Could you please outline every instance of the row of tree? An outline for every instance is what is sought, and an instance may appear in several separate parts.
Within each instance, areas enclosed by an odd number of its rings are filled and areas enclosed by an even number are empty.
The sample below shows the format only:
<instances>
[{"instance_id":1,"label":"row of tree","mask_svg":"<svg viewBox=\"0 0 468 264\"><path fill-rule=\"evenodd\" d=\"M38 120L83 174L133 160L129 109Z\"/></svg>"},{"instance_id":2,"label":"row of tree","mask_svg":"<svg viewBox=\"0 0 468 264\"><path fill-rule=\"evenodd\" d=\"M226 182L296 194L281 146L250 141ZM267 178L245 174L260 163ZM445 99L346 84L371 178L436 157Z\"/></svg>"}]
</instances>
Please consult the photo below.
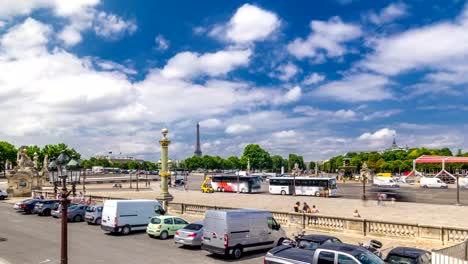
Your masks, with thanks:
<instances>
[{"instance_id":1,"label":"row of tree","mask_svg":"<svg viewBox=\"0 0 468 264\"><path fill-rule=\"evenodd\" d=\"M57 158L64 149L67 155L74 158L79 159L81 158L81 154L77 152L74 148L69 148L65 143L60 143L55 145L51 144L46 145L42 148L35 145L31 146L26 146L26 153L32 160L36 152L37 153L39 162L38 163L39 169L41 169L43 164L44 159L47 154L49 160L53 160ZM0 165L1 163L0 171L3 171L5 162L8 161L16 165L17 153L19 149L9 142L1 141L0 144Z\"/></svg>"},{"instance_id":2,"label":"row of tree","mask_svg":"<svg viewBox=\"0 0 468 264\"><path fill-rule=\"evenodd\" d=\"M364 162L366 162L369 168L373 169L376 173L381 172L386 172L399 173L411 171L413 167L413 160L423 155L454 156L450 149L446 148L438 149L414 148L407 151L402 150L381 152L362 152L358 153L354 152L350 152L345 155L335 156L319 166L321 170L328 172L335 172L343 166L343 159L350 159L350 165L355 167L355 171L358 172L361 168ZM435 164L418 164L417 170L429 172L436 172L441 170L441 164L433 163ZM468 169L468 164L458 163L460 164L446 164L446 169L450 171L454 171L458 169ZM468 153L463 153L459 149L456 156L463 156L468 157Z\"/></svg>"},{"instance_id":3,"label":"row of tree","mask_svg":"<svg viewBox=\"0 0 468 264\"><path fill-rule=\"evenodd\" d=\"M87 160L84 160L80 163L83 168L90 169L94 166L110 167L115 168L119 168L125 170L138 170L153 171L158 169L158 167L156 163L151 162L147 161L141 162L136 161L120 162L111 162L107 159L103 158L97 158L93 157Z\"/></svg>"},{"instance_id":4,"label":"row of tree","mask_svg":"<svg viewBox=\"0 0 468 264\"><path fill-rule=\"evenodd\" d=\"M249 162L251 170L258 170L275 172L279 173L281 171L281 167L284 167L285 171L291 171L296 163L297 163L300 169L307 169L307 167L302 156L294 154L290 154L287 159L277 155L272 156L265 150L256 144L249 144L244 149L243 153L240 158L233 156L227 158L227 159L217 156L211 156L207 155L200 157L194 156L186 159L178 165L179 167L190 170L203 169L207 169L211 170L215 169L228 170L246 170ZM312 162L308 164L310 169L314 169L316 163Z\"/></svg>"}]
</instances>

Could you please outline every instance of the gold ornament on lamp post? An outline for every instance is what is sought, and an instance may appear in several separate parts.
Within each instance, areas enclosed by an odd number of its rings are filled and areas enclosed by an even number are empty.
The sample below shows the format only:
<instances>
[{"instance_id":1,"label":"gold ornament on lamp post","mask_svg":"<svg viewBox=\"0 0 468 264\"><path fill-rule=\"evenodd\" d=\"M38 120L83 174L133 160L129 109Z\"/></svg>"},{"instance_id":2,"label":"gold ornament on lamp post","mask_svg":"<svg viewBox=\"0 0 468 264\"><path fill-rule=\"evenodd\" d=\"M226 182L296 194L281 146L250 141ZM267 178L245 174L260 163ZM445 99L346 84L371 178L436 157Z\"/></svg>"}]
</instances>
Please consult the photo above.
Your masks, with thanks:
<instances>
[{"instance_id":1,"label":"gold ornament on lamp post","mask_svg":"<svg viewBox=\"0 0 468 264\"><path fill-rule=\"evenodd\" d=\"M164 137L158 142L161 146L161 168L159 172L161 179L160 193L156 199L163 203L163 207L167 212L167 203L173 200L173 196L169 193L168 186L168 179L171 175L168 165L168 147L171 141L166 137L169 131L164 127L161 132Z\"/></svg>"}]
</instances>

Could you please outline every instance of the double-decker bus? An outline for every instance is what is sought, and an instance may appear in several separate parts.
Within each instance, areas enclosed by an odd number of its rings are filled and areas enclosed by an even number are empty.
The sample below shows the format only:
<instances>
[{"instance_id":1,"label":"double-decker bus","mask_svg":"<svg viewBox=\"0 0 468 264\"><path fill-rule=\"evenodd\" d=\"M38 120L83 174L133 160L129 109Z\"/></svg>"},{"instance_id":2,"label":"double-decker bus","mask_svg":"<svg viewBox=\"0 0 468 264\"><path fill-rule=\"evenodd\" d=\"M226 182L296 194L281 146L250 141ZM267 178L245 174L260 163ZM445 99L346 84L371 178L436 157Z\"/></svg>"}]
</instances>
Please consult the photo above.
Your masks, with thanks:
<instances>
[{"instance_id":1,"label":"double-decker bus","mask_svg":"<svg viewBox=\"0 0 468 264\"><path fill-rule=\"evenodd\" d=\"M213 191L222 192L236 192L238 191L244 193L249 193L260 192L261 188L261 183L262 181L260 176L248 176L226 175L216 175L211 177L211 186ZM204 185L209 184L206 180ZM202 191L204 186L202 185Z\"/></svg>"},{"instance_id":2,"label":"double-decker bus","mask_svg":"<svg viewBox=\"0 0 468 264\"><path fill-rule=\"evenodd\" d=\"M294 194L294 189L296 195L324 196L336 196L337 191L336 178L323 178L301 177L275 177L269 179L269 193L274 194L289 195Z\"/></svg>"}]
</instances>

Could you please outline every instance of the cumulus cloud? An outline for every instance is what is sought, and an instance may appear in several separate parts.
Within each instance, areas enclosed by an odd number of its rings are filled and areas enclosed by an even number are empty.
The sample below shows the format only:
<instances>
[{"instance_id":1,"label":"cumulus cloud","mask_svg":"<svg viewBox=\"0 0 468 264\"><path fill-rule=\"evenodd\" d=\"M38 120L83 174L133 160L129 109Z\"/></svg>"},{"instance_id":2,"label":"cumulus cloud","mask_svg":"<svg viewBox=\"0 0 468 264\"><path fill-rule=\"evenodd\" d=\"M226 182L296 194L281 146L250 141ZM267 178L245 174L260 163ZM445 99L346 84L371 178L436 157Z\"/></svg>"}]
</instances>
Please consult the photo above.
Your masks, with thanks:
<instances>
[{"instance_id":1,"label":"cumulus cloud","mask_svg":"<svg viewBox=\"0 0 468 264\"><path fill-rule=\"evenodd\" d=\"M359 140L381 141L394 137L396 135L396 131L392 129L387 128L383 128L373 133L366 132L359 136Z\"/></svg>"},{"instance_id":2,"label":"cumulus cloud","mask_svg":"<svg viewBox=\"0 0 468 264\"><path fill-rule=\"evenodd\" d=\"M285 131L281 131L273 133L272 136L275 138L281 139L288 138L294 138L298 136L298 134L293 130L283 130Z\"/></svg>"},{"instance_id":3,"label":"cumulus cloud","mask_svg":"<svg viewBox=\"0 0 468 264\"><path fill-rule=\"evenodd\" d=\"M340 18L335 16L327 21L323 21L315 20L310 22L311 33L309 35L306 39L298 38L287 45L288 52L299 59L310 57L316 57L322 55L328 57L339 57L348 52L344 43L359 38L362 34L360 27L356 25L344 23Z\"/></svg>"},{"instance_id":4,"label":"cumulus cloud","mask_svg":"<svg viewBox=\"0 0 468 264\"><path fill-rule=\"evenodd\" d=\"M325 110L316 108L309 106L298 106L293 109L293 113L298 113L302 114L306 116L312 117L316 120L321 120L324 122L346 122L353 121L357 120L358 115L355 111L348 109L341 109L333 111L331 110Z\"/></svg>"},{"instance_id":5,"label":"cumulus cloud","mask_svg":"<svg viewBox=\"0 0 468 264\"><path fill-rule=\"evenodd\" d=\"M200 126L203 128L209 128L207 129L213 128L217 128L222 126L222 122L218 119L214 118L209 118L211 119L207 119L200 122Z\"/></svg>"},{"instance_id":6,"label":"cumulus cloud","mask_svg":"<svg viewBox=\"0 0 468 264\"><path fill-rule=\"evenodd\" d=\"M391 83L389 79L383 76L363 73L355 75L348 76L341 80L329 82L317 88L312 94L317 96L333 98L340 101L358 102L367 101L378 101L393 98L392 93L385 88Z\"/></svg>"},{"instance_id":7,"label":"cumulus cloud","mask_svg":"<svg viewBox=\"0 0 468 264\"><path fill-rule=\"evenodd\" d=\"M278 95L273 97L273 99L272 99L274 104L285 104L297 101L301 98L302 94L302 90L301 87L297 86L295 86L283 95Z\"/></svg>"},{"instance_id":8,"label":"cumulus cloud","mask_svg":"<svg viewBox=\"0 0 468 264\"><path fill-rule=\"evenodd\" d=\"M317 73L312 73L305 77L304 81L303 79L303 84L306 85L311 85L319 83L325 80L325 76Z\"/></svg>"},{"instance_id":9,"label":"cumulus cloud","mask_svg":"<svg viewBox=\"0 0 468 264\"><path fill-rule=\"evenodd\" d=\"M392 3L381 10L377 13L375 12L371 12L367 14L367 19L372 23L379 25L391 22L399 18L406 16L408 12L408 7L406 4L402 3Z\"/></svg>"},{"instance_id":10,"label":"cumulus cloud","mask_svg":"<svg viewBox=\"0 0 468 264\"><path fill-rule=\"evenodd\" d=\"M19 1L13 0L1 0L0 3L1 8L0 11L0 18L10 19L18 15L28 15L32 12L37 9L46 8L51 8L57 16L68 16L83 12L87 10L90 7L96 6L101 0L78 0L72 1L50 0L40 0L42 1L28 0Z\"/></svg>"},{"instance_id":11,"label":"cumulus cloud","mask_svg":"<svg viewBox=\"0 0 468 264\"><path fill-rule=\"evenodd\" d=\"M170 44L169 41L162 35L160 34L155 37L155 39L156 49L159 50L163 51L168 49Z\"/></svg>"},{"instance_id":12,"label":"cumulus cloud","mask_svg":"<svg viewBox=\"0 0 468 264\"><path fill-rule=\"evenodd\" d=\"M225 133L230 134L241 134L249 132L251 132L254 130L252 126L243 124L233 124L231 125L230 125L226 128Z\"/></svg>"},{"instance_id":13,"label":"cumulus cloud","mask_svg":"<svg viewBox=\"0 0 468 264\"><path fill-rule=\"evenodd\" d=\"M130 20L126 20L114 14L110 14L105 12L99 12L96 16L93 23L93 28L96 34L100 36L104 37L108 39L116 39L123 35L123 34L127 34L131 35L137 30L137 26L135 22Z\"/></svg>"},{"instance_id":14,"label":"cumulus cloud","mask_svg":"<svg viewBox=\"0 0 468 264\"><path fill-rule=\"evenodd\" d=\"M272 12L250 4L245 4L239 8L231 18L229 22L225 25L217 25L210 33L210 35L238 44L247 44L263 40L270 36L274 31L278 29L281 24L280 20L276 14Z\"/></svg>"},{"instance_id":15,"label":"cumulus cloud","mask_svg":"<svg viewBox=\"0 0 468 264\"><path fill-rule=\"evenodd\" d=\"M277 69L277 73L273 74L273 76L283 81L287 81L297 75L301 70L294 64L290 62L288 62L288 63L280 65Z\"/></svg>"},{"instance_id":16,"label":"cumulus cloud","mask_svg":"<svg viewBox=\"0 0 468 264\"><path fill-rule=\"evenodd\" d=\"M198 54L194 52L180 52L170 59L162 71L162 76L169 78L190 78L201 75L216 76L223 75L238 67L248 65L252 53L250 49L244 50L223 50L213 53Z\"/></svg>"}]
</instances>

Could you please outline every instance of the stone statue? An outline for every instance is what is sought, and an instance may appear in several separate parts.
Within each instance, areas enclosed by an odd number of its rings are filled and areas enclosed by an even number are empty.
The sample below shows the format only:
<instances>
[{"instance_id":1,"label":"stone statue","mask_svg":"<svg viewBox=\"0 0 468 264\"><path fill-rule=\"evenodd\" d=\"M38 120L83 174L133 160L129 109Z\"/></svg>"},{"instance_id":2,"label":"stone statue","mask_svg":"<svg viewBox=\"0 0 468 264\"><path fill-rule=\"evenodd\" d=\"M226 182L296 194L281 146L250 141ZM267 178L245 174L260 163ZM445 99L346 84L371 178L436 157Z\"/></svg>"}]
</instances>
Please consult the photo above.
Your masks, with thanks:
<instances>
[{"instance_id":1,"label":"stone statue","mask_svg":"<svg viewBox=\"0 0 468 264\"><path fill-rule=\"evenodd\" d=\"M296 163L295 162L294 167L292 171L293 175L297 176L300 175L301 171L300 167L299 169L299 165L300 164Z\"/></svg>"},{"instance_id":2,"label":"stone statue","mask_svg":"<svg viewBox=\"0 0 468 264\"><path fill-rule=\"evenodd\" d=\"M366 162L364 162L360 171L360 180L364 180L365 179L367 181L372 180L373 176L372 175L372 171L368 166Z\"/></svg>"},{"instance_id":3,"label":"stone statue","mask_svg":"<svg viewBox=\"0 0 468 264\"><path fill-rule=\"evenodd\" d=\"M35 165L33 161L27 156L25 148L21 148L18 152L18 158L17 162L19 169L26 169L35 168Z\"/></svg>"},{"instance_id":4,"label":"stone statue","mask_svg":"<svg viewBox=\"0 0 468 264\"><path fill-rule=\"evenodd\" d=\"M33 158L33 160L34 168L38 169L39 168L39 164L38 160L39 156L37 152L35 152Z\"/></svg>"},{"instance_id":5,"label":"stone statue","mask_svg":"<svg viewBox=\"0 0 468 264\"><path fill-rule=\"evenodd\" d=\"M48 168L49 164L48 155L46 154L44 158L42 170L44 172L48 172Z\"/></svg>"}]
</instances>

